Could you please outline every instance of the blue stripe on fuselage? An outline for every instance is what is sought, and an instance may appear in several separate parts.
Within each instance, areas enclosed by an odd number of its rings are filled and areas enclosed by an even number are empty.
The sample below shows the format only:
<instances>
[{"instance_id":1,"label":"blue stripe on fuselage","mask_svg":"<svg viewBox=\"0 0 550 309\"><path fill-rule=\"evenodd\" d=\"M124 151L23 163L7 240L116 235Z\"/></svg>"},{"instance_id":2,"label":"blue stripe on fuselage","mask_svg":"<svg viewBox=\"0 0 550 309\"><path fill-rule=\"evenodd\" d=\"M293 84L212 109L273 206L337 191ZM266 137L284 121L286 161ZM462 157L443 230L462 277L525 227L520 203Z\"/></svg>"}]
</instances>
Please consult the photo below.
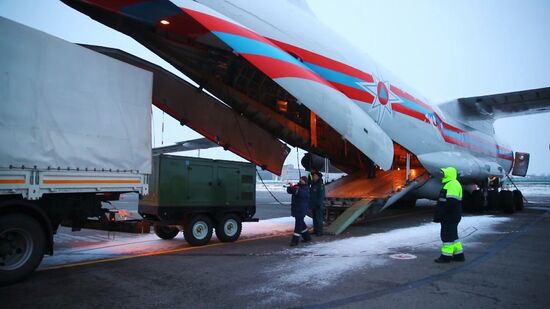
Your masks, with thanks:
<instances>
[{"instance_id":1,"label":"blue stripe on fuselage","mask_svg":"<svg viewBox=\"0 0 550 309\"><path fill-rule=\"evenodd\" d=\"M474 146L479 148L480 149L485 152L491 153L495 153L496 151L496 145L485 142L479 141L474 138L470 137L466 135L455 132L454 131L443 128L443 130L444 134L470 146Z\"/></svg>"},{"instance_id":2,"label":"blue stripe on fuselage","mask_svg":"<svg viewBox=\"0 0 550 309\"><path fill-rule=\"evenodd\" d=\"M294 64L303 67L303 64L293 57L287 53L276 47L256 40L233 34L222 32L217 32L213 32L213 33L232 48L238 53L258 55L272 58L280 60Z\"/></svg>"},{"instance_id":3,"label":"blue stripe on fuselage","mask_svg":"<svg viewBox=\"0 0 550 309\"><path fill-rule=\"evenodd\" d=\"M320 66L308 62L304 62L305 65L313 71L315 72L326 80L330 82L334 82L338 83L354 88L361 90L368 93L365 89L358 85L357 83L365 82L365 81L349 75L336 71Z\"/></svg>"},{"instance_id":4,"label":"blue stripe on fuselage","mask_svg":"<svg viewBox=\"0 0 550 309\"><path fill-rule=\"evenodd\" d=\"M399 102L403 105L411 109L421 113L424 114L429 114L433 113L425 108L405 98L400 96L398 96L401 100L403 102Z\"/></svg>"}]
</instances>

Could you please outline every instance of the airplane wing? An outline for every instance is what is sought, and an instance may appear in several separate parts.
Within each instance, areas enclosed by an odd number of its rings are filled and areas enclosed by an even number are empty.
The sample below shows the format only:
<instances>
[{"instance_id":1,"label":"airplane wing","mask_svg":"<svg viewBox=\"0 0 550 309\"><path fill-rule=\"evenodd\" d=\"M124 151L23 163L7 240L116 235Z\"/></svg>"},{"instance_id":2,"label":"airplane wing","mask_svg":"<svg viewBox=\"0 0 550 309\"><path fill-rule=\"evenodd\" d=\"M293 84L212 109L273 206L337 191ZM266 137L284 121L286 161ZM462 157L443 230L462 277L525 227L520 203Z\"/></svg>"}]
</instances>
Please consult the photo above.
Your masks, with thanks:
<instances>
[{"instance_id":1,"label":"airplane wing","mask_svg":"<svg viewBox=\"0 0 550 309\"><path fill-rule=\"evenodd\" d=\"M173 35L182 36L186 39L217 48L227 49L240 56L270 78L327 123L345 139L385 170L391 167L393 159L393 143L389 136L364 112L346 96L321 77L306 67L303 63L252 30L205 6L191 0L151 1L122 0L113 2L101 0L61 0L81 11L88 11L87 5L97 6L107 10L141 22L157 25L162 21L173 29Z\"/></svg>"},{"instance_id":2,"label":"airplane wing","mask_svg":"<svg viewBox=\"0 0 550 309\"><path fill-rule=\"evenodd\" d=\"M204 149L208 149L212 148L221 147L221 146L217 144L206 138L200 138L198 139L190 140L186 141L178 142L173 145L164 146L158 147L152 149L152 155L158 155L168 153L196 150Z\"/></svg>"},{"instance_id":3,"label":"airplane wing","mask_svg":"<svg viewBox=\"0 0 550 309\"><path fill-rule=\"evenodd\" d=\"M457 103L460 112L465 119L470 120L487 120L515 116L546 112L550 112L550 87L513 92L466 98L462 98L452 102L446 103L440 106L443 110L446 104Z\"/></svg>"}]
</instances>

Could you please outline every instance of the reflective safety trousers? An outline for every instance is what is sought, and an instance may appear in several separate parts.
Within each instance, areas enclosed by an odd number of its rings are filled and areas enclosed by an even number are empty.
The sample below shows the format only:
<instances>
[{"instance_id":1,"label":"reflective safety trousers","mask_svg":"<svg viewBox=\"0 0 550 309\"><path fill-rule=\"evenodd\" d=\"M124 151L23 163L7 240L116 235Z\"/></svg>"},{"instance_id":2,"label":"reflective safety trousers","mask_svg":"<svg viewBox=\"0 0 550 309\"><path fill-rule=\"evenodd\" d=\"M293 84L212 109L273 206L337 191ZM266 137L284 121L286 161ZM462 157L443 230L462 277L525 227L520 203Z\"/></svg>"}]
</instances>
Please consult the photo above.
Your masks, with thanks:
<instances>
[{"instance_id":1,"label":"reflective safety trousers","mask_svg":"<svg viewBox=\"0 0 550 309\"><path fill-rule=\"evenodd\" d=\"M463 249L462 244L458 239L453 242L444 242L441 248L441 254L447 256L451 256L463 253Z\"/></svg>"}]
</instances>

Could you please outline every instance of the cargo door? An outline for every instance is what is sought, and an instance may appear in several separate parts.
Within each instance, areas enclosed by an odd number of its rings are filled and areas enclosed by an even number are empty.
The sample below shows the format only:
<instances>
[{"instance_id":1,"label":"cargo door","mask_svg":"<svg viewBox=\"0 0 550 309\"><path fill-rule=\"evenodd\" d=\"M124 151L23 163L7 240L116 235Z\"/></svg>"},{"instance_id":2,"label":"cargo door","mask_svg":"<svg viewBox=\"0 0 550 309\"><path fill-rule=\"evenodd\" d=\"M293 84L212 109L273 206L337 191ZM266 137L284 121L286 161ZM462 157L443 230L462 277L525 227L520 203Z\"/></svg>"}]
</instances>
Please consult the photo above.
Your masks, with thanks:
<instances>
[{"instance_id":1,"label":"cargo door","mask_svg":"<svg viewBox=\"0 0 550 309\"><path fill-rule=\"evenodd\" d=\"M207 206L215 205L216 201L214 195L215 182L214 175L214 166L211 164L203 164L199 162L193 162L187 166L188 172L187 185L187 202L192 205Z\"/></svg>"},{"instance_id":2,"label":"cargo door","mask_svg":"<svg viewBox=\"0 0 550 309\"><path fill-rule=\"evenodd\" d=\"M218 169L217 194L217 199L221 205L235 205L240 203L240 186L241 188L240 169L233 167L219 166Z\"/></svg>"},{"instance_id":3,"label":"cargo door","mask_svg":"<svg viewBox=\"0 0 550 309\"><path fill-rule=\"evenodd\" d=\"M515 155L513 167L512 175L516 176L520 176L524 177L526 174L528 169L529 163L530 154L528 153L516 152Z\"/></svg>"}]
</instances>

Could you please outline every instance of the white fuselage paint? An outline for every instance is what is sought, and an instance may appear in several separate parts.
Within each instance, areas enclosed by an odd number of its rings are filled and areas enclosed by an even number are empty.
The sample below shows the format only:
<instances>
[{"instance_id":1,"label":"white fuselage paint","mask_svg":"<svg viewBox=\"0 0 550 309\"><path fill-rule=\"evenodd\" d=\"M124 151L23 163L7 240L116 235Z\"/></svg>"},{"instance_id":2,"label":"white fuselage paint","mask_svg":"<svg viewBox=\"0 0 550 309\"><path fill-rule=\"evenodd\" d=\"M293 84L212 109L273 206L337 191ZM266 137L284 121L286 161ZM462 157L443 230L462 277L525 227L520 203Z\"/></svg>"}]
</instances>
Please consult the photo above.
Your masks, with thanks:
<instances>
[{"instance_id":1,"label":"white fuselage paint","mask_svg":"<svg viewBox=\"0 0 550 309\"><path fill-rule=\"evenodd\" d=\"M352 100L367 114L396 142L415 154L427 170L432 173L445 166L455 166L464 178L474 180L485 179L490 176L505 176L512 168L511 151L508 146L491 134L484 133L473 129L450 115L446 115L426 99L397 79L389 72L377 64L367 55L343 39L322 23L310 12L288 1L200 0L198 2L254 31L265 38L293 46L341 63L365 73L372 75L375 83L363 83L358 85L375 96L374 102L368 103L358 100ZM392 104L377 104L376 84L380 81L389 88L395 87L407 93L415 99L425 104L430 110L421 117L423 111L418 112L416 118L391 109ZM441 120L458 130L468 132L463 134L445 130L445 136L460 141L450 142L445 139L440 126ZM388 94L390 103L397 104L405 102L403 98L390 90ZM502 150L500 158L497 151L499 146L506 149L506 156ZM467 146L459 145L466 137L470 141ZM311 70L323 77L323 73L314 68ZM360 115L348 115L359 119Z\"/></svg>"}]
</instances>

